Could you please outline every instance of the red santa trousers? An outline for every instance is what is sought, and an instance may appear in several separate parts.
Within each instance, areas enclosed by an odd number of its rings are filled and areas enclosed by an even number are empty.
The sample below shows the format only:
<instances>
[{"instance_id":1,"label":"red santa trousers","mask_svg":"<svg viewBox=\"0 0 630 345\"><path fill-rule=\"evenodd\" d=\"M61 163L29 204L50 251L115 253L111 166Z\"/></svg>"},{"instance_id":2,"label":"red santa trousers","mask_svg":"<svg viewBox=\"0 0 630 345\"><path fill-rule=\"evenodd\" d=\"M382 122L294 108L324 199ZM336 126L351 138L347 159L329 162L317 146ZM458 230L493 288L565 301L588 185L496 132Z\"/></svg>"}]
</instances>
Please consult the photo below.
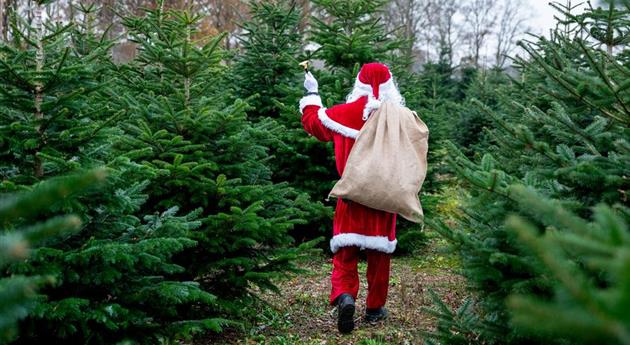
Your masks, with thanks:
<instances>
[{"instance_id":1,"label":"red santa trousers","mask_svg":"<svg viewBox=\"0 0 630 345\"><path fill-rule=\"evenodd\" d=\"M359 288L359 277L357 267L359 256L360 248L355 246L341 247L335 254L333 258L333 270L331 279L332 285L332 290L330 296L330 303L333 304L338 296L344 293L349 293L356 301ZM374 250L366 250L367 262L367 285L368 283L366 306L370 309L374 309L379 308L385 305L388 292L390 265L390 254Z\"/></svg>"}]
</instances>

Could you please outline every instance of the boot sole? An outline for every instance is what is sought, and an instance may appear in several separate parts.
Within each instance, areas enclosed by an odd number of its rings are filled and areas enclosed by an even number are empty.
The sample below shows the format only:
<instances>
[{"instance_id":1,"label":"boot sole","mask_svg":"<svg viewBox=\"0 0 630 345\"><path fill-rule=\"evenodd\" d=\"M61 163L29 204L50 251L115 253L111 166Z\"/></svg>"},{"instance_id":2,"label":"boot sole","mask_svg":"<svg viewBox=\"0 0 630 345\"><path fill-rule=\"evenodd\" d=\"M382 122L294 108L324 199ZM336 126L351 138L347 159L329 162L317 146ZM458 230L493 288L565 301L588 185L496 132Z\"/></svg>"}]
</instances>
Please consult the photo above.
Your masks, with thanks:
<instances>
[{"instance_id":1,"label":"boot sole","mask_svg":"<svg viewBox=\"0 0 630 345\"><path fill-rule=\"evenodd\" d=\"M354 327L354 321L355 305L349 304L344 306L339 310L338 321L338 330L342 333L349 333L353 331Z\"/></svg>"}]
</instances>

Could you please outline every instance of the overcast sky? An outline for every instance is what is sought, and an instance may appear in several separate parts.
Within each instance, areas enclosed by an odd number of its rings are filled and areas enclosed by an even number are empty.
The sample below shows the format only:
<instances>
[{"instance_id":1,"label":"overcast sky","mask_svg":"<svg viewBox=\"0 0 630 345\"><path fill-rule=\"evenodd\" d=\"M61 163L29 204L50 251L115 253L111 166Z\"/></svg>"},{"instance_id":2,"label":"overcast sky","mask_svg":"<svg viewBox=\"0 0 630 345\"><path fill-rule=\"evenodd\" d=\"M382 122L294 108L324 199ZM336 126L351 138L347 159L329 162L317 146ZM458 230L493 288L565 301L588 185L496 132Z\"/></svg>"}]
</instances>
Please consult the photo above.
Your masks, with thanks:
<instances>
[{"instance_id":1,"label":"overcast sky","mask_svg":"<svg viewBox=\"0 0 630 345\"><path fill-rule=\"evenodd\" d=\"M532 28L532 32L538 34L543 34L548 35L549 30L555 26L554 16L559 14L553 7L549 6L549 0L525 0L524 2L528 4L531 12L530 17L529 24ZM578 4L586 1L573 0L573 3ZM573 13L579 13L579 10Z\"/></svg>"},{"instance_id":2,"label":"overcast sky","mask_svg":"<svg viewBox=\"0 0 630 345\"><path fill-rule=\"evenodd\" d=\"M526 25L531 28L528 32L533 34L549 36L550 29L554 28L556 23L554 16L560 16L561 14L554 8L549 5L550 0L523 0L523 2L527 7L522 10L525 11L524 16L528 18ZM493 37L489 37L487 44L484 48L482 56L482 64L488 64L492 62L494 58L493 55L496 48L496 43ZM517 48L511 53L514 55L523 55L523 50ZM573 11L574 14L581 13L585 5L583 5ZM586 3L586 0L571 0L573 4ZM528 38L524 35L518 38ZM552 0L564 2L565 0ZM596 1L591 0L595 5Z\"/></svg>"}]
</instances>

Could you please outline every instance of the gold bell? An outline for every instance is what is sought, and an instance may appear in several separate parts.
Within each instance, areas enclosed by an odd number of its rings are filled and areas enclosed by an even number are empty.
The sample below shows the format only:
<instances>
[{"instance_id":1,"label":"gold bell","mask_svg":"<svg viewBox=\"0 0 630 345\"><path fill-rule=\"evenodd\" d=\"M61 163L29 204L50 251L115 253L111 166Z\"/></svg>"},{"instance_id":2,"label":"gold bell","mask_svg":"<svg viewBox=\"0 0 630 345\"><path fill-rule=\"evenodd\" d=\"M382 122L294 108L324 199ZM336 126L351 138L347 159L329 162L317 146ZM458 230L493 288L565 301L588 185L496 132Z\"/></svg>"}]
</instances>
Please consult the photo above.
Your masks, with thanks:
<instances>
[{"instance_id":1,"label":"gold bell","mask_svg":"<svg viewBox=\"0 0 630 345\"><path fill-rule=\"evenodd\" d=\"M305 72L309 72L308 71L309 60L306 60L298 64L300 65L300 66L304 68Z\"/></svg>"}]
</instances>

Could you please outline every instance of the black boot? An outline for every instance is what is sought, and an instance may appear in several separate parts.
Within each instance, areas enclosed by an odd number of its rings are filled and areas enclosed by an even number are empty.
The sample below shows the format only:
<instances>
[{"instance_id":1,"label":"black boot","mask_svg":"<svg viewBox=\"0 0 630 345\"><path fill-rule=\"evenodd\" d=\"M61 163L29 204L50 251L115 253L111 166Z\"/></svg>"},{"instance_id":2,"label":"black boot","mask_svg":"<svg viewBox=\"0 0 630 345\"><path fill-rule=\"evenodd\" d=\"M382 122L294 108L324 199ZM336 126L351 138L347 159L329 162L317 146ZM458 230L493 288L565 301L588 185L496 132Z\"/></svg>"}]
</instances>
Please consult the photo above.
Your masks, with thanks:
<instances>
[{"instance_id":1,"label":"black boot","mask_svg":"<svg viewBox=\"0 0 630 345\"><path fill-rule=\"evenodd\" d=\"M344 333L348 333L352 332L354 328L354 324L355 302L352 296L346 293L344 293L337 297L338 325L339 332Z\"/></svg>"},{"instance_id":2,"label":"black boot","mask_svg":"<svg viewBox=\"0 0 630 345\"><path fill-rule=\"evenodd\" d=\"M375 322L383 320L387 318L388 314L387 309L383 307L379 308L371 309L366 309L365 321L369 322Z\"/></svg>"}]
</instances>

